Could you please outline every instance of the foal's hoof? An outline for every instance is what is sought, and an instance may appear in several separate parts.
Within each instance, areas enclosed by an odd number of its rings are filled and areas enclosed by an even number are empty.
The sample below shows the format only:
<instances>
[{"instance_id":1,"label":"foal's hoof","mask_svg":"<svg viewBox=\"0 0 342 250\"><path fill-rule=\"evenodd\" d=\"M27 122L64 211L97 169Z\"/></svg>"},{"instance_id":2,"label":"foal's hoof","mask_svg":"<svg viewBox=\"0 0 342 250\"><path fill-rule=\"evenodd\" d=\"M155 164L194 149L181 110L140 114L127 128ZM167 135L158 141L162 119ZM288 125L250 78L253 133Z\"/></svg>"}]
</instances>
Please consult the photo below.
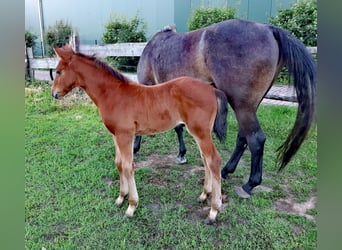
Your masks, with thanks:
<instances>
[{"instance_id":1,"label":"foal's hoof","mask_svg":"<svg viewBox=\"0 0 342 250\"><path fill-rule=\"evenodd\" d=\"M197 202L200 203L204 203L206 200L208 196L205 192L202 192L200 196L197 198Z\"/></svg>"},{"instance_id":2,"label":"foal's hoof","mask_svg":"<svg viewBox=\"0 0 342 250\"><path fill-rule=\"evenodd\" d=\"M243 188L239 186L240 187L235 187L235 191L238 196L242 198L246 198L244 199L250 198L251 195L247 193L247 192L243 190Z\"/></svg>"},{"instance_id":3,"label":"foal's hoof","mask_svg":"<svg viewBox=\"0 0 342 250\"><path fill-rule=\"evenodd\" d=\"M124 197L120 196L116 199L115 203L117 207L121 207L123 203L124 199Z\"/></svg>"},{"instance_id":4,"label":"foal's hoof","mask_svg":"<svg viewBox=\"0 0 342 250\"><path fill-rule=\"evenodd\" d=\"M184 164L188 161L187 160L184 156L179 156L178 154L177 158L177 162L180 164Z\"/></svg>"}]
</instances>

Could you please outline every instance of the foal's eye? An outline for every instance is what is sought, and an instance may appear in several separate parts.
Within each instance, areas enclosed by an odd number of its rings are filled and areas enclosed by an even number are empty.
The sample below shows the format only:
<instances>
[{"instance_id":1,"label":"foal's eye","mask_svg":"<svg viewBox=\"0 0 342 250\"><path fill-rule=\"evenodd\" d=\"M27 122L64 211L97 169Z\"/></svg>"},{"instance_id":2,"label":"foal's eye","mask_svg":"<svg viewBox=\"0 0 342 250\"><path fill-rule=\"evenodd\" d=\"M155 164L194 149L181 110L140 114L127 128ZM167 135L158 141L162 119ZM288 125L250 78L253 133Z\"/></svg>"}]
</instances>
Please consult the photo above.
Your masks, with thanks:
<instances>
[{"instance_id":1,"label":"foal's eye","mask_svg":"<svg viewBox=\"0 0 342 250\"><path fill-rule=\"evenodd\" d=\"M61 74L61 70L56 70L56 74L59 75Z\"/></svg>"}]
</instances>

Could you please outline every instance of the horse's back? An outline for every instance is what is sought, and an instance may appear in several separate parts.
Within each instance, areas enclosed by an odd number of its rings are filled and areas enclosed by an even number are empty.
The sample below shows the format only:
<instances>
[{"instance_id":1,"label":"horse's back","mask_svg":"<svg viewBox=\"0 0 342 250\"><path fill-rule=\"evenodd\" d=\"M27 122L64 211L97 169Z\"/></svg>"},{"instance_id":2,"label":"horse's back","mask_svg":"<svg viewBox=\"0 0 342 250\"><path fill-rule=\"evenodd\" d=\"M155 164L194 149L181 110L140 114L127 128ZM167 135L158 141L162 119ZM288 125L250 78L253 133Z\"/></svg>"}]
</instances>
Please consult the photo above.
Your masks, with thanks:
<instances>
[{"instance_id":1,"label":"horse's back","mask_svg":"<svg viewBox=\"0 0 342 250\"><path fill-rule=\"evenodd\" d=\"M259 23L241 20L228 20L208 27L203 34L206 46L203 51L206 55L206 65L211 73L213 80L218 88L224 91L234 108L239 105L240 106L248 100L248 105L252 105L256 107L273 82L278 69L279 51L277 42L274 38L273 34L266 24Z\"/></svg>"},{"instance_id":2,"label":"horse's back","mask_svg":"<svg viewBox=\"0 0 342 250\"><path fill-rule=\"evenodd\" d=\"M138 64L137 73L139 83L146 85L152 85L162 83L181 76L188 76L201 79L208 82L208 79L199 76L200 72L199 70L189 70L189 67L195 68L197 59L193 58L200 54L194 54L197 50L202 31L200 30L192 32L192 36L189 40L185 33L179 33L169 30L167 31L162 31L155 34L147 44L143 51Z\"/></svg>"},{"instance_id":3,"label":"horse's back","mask_svg":"<svg viewBox=\"0 0 342 250\"><path fill-rule=\"evenodd\" d=\"M230 103L234 107L246 105L256 108L261 100L268 90L273 82L279 70L279 48L269 25L255 22L234 19L225 21L194 31L183 33L178 33L173 31L159 32L151 39L142 53L138 67L138 79L141 84L156 84L181 76L189 76L198 78L208 83L215 83L216 87L226 93Z\"/></svg>"}]
</instances>

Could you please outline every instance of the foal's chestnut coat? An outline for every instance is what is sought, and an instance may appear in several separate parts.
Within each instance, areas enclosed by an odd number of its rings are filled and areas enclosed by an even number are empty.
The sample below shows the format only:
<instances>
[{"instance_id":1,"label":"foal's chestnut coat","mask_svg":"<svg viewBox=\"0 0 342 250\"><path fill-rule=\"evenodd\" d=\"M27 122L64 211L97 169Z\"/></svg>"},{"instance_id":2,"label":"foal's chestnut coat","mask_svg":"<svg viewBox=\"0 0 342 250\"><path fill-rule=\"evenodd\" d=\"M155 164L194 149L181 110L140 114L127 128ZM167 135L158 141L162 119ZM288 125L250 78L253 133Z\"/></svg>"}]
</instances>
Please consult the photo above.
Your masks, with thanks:
<instances>
[{"instance_id":1,"label":"foal's chestnut coat","mask_svg":"<svg viewBox=\"0 0 342 250\"><path fill-rule=\"evenodd\" d=\"M221 159L211 137L212 129L220 140L225 139L226 132L227 106L227 100L224 93L195 79L188 77L181 77L156 86L148 86L140 85L131 81L110 66L94 57L74 52L68 45L62 48L55 48L55 52L61 58L55 70L57 75L52 86L52 96L58 99L62 97L76 86L83 88L98 108L104 124L108 130L112 133L115 145L115 162L120 175L120 193L116 201L116 205L121 206L125 197L129 195L129 205L125 215L129 217L133 216L138 203L138 195L134 178L133 145L134 136L139 135L159 133L169 130L180 124L185 124L189 132L194 138L198 144L205 169L205 178L203 191L199 197L200 202L206 200L208 195L211 194L211 209L206 223L210 224L214 222L222 203L221 198L221 178L220 171Z\"/></svg>"}]
</instances>

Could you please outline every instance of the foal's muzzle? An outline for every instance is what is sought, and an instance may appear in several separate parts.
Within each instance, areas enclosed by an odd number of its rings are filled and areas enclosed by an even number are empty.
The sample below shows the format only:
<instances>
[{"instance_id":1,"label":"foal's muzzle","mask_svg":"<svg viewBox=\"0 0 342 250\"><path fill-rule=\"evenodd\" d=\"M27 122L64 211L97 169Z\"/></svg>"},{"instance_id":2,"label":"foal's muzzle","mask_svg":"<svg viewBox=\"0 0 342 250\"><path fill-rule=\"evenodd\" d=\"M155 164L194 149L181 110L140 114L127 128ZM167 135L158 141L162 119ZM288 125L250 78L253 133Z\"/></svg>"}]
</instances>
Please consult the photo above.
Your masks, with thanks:
<instances>
[{"instance_id":1,"label":"foal's muzzle","mask_svg":"<svg viewBox=\"0 0 342 250\"><path fill-rule=\"evenodd\" d=\"M51 93L54 98L56 99L60 99L62 97L58 94L60 93L56 91L52 91Z\"/></svg>"}]
</instances>

